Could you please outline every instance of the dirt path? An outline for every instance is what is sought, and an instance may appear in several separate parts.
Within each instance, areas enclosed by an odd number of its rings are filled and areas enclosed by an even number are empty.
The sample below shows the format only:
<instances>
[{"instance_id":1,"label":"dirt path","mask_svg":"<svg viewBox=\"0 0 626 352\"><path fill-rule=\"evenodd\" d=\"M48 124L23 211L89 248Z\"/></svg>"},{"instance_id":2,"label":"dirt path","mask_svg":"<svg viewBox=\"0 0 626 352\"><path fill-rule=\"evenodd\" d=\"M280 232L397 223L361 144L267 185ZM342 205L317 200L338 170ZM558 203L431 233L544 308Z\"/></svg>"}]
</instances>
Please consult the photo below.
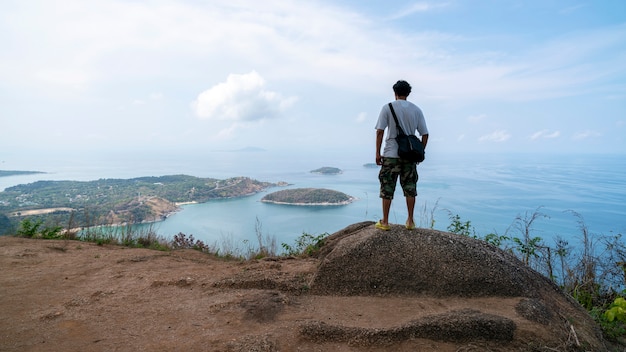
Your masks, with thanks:
<instances>
[{"instance_id":1,"label":"dirt path","mask_svg":"<svg viewBox=\"0 0 626 352\"><path fill-rule=\"evenodd\" d=\"M57 207L55 208L36 209L32 210L23 210L18 212L14 212L9 215L13 217L20 216L30 216L37 215L48 214L56 212L70 212L76 210L71 208L65 207Z\"/></svg>"}]
</instances>

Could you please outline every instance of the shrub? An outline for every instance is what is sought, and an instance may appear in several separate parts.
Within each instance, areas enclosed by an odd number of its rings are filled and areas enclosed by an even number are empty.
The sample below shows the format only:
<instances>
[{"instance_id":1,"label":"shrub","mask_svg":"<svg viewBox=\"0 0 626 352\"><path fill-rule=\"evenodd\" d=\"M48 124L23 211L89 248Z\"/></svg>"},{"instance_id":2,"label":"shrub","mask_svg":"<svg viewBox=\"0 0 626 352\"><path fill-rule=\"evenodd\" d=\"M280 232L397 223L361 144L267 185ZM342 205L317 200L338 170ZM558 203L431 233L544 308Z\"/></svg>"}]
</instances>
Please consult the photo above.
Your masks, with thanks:
<instances>
[{"instance_id":1,"label":"shrub","mask_svg":"<svg viewBox=\"0 0 626 352\"><path fill-rule=\"evenodd\" d=\"M328 235L328 233L324 233L316 236L310 234L304 233L295 240L295 246L292 246L285 243L281 243L283 248L286 252L287 255L293 255L297 256L302 255L310 256L319 251L322 246L323 246L324 240Z\"/></svg>"},{"instance_id":2,"label":"shrub","mask_svg":"<svg viewBox=\"0 0 626 352\"><path fill-rule=\"evenodd\" d=\"M453 215L449 213L450 224L448 225L447 230L452 233L469 237L477 238L474 227L472 226L470 221L462 222L459 214Z\"/></svg>"},{"instance_id":3,"label":"shrub","mask_svg":"<svg viewBox=\"0 0 626 352\"><path fill-rule=\"evenodd\" d=\"M616 298L607 311L605 311L604 315L609 322L613 322L615 320L620 321L618 322L626 323L626 300L622 297Z\"/></svg>"},{"instance_id":4,"label":"shrub","mask_svg":"<svg viewBox=\"0 0 626 352\"><path fill-rule=\"evenodd\" d=\"M620 337L626 335L626 300L622 297L617 297L604 313L600 314L601 310L597 307L594 307L590 312L591 316L598 322L602 329L605 336L611 339L615 340Z\"/></svg>"},{"instance_id":5,"label":"shrub","mask_svg":"<svg viewBox=\"0 0 626 352\"><path fill-rule=\"evenodd\" d=\"M209 252L210 250L209 246L202 241L194 238L193 234L188 236L181 232L179 232L176 236L175 234L171 244L174 249L191 249L198 250L202 252Z\"/></svg>"},{"instance_id":6,"label":"shrub","mask_svg":"<svg viewBox=\"0 0 626 352\"><path fill-rule=\"evenodd\" d=\"M35 237L38 233L39 229L42 225L43 221L39 220L34 222L29 219L30 218L25 218L25 219L21 221L20 226L17 232L17 235L21 237L26 237L31 238Z\"/></svg>"}]
</instances>

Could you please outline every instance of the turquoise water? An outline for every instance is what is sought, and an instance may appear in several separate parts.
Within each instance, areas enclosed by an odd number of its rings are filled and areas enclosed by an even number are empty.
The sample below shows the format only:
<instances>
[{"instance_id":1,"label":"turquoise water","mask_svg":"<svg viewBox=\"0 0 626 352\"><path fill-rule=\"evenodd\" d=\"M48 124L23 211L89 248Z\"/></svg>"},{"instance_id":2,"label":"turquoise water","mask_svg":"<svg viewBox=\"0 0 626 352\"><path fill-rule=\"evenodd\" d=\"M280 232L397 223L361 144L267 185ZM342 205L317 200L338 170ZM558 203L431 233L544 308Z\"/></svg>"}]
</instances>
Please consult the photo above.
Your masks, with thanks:
<instances>
[{"instance_id":1,"label":"turquoise water","mask_svg":"<svg viewBox=\"0 0 626 352\"><path fill-rule=\"evenodd\" d=\"M252 196L184 206L179 212L152 227L160 234L169 237L181 232L209 243L251 241L256 241L256 228L260 224L262 234L275 237L278 243L290 243L304 232L315 235L335 232L352 223L380 218L381 214L378 192L377 168L367 168L362 165L372 162L369 153L346 155L293 155L268 152L244 152L163 153L83 155L37 158L8 158L0 167L6 170L37 170L50 172L46 174L0 178L0 189L37 180L92 180L102 178L125 178L179 174L219 178L246 176L269 182L286 181L292 188L313 187L335 189L359 199L346 206L308 207L260 203L263 194L283 188L275 188ZM419 176L416 220L422 212L435 215L435 228L445 230L449 223L449 215L458 214L463 221L470 221L480 236L492 232L504 234L517 216L531 213L538 208L549 217L537 220L533 229L535 235L548 239L557 236L572 240L580 235L578 220L571 212L579 213L592 234L626 233L626 165L624 156L592 155L438 155L434 154L418 167ZM406 217L405 203L398 185L391 212L391 222L403 224ZM344 172L339 175L317 175L309 171L323 166L339 167Z\"/></svg>"}]
</instances>

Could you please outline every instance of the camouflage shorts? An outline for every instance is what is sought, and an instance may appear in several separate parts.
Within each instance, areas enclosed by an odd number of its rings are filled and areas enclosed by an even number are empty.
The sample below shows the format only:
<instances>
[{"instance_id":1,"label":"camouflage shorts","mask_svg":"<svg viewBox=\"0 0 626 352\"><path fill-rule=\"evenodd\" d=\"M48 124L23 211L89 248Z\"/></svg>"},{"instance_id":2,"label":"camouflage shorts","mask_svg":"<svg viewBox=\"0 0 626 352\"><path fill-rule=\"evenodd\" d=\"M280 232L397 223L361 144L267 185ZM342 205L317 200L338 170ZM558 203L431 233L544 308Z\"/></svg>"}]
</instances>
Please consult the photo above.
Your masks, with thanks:
<instances>
[{"instance_id":1,"label":"camouflage shorts","mask_svg":"<svg viewBox=\"0 0 626 352\"><path fill-rule=\"evenodd\" d=\"M402 160L398 158L383 158L383 164L379 173L380 187L380 198L393 199L396 187L398 176L399 176L402 189L405 197L415 197L417 194L417 189L416 185L418 180L418 174L416 168L416 163Z\"/></svg>"}]
</instances>

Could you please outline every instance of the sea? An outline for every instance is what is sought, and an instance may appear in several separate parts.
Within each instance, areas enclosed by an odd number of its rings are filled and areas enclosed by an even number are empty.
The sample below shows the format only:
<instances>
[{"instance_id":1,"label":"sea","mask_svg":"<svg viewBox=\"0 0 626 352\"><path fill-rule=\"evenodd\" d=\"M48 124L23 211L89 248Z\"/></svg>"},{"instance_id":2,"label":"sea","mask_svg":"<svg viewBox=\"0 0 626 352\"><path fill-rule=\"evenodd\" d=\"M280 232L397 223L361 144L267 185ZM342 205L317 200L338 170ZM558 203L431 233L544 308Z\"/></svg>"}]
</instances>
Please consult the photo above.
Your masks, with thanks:
<instances>
[{"instance_id":1,"label":"sea","mask_svg":"<svg viewBox=\"0 0 626 352\"><path fill-rule=\"evenodd\" d=\"M160 236L170 238L181 232L212 245L257 243L258 235L291 245L304 233L315 236L333 233L355 223L380 219L382 213L378 179L379 168L374 165L372 153L306 152L243 150L237 151L83 152L28 156L8 153L0 155L0 170L32 170L46 172L40 174L0 177L0 189L41 180L65 180L86 181L109 178L127 178L181 174L222 179L239 176L245 176L268 182L287 182L290 186L271 188L255 195L186 205L163 221L147 225ZM418 225L446 231L456 215L462 223L469 222L474 233L480 237L490 233L522 238L519 227L515 226L516 219L530 219L533 213L541 213L531 225L531 235L550 241L559 238L574 244L581 239L583 227L591 234L602 235L626 234L626 155L572 154L482 154L434 153L418 166L419 179L415 218ZM265 194L286 188L327 188L345 193L357 199L350 204L338 206L301 206L270 204L259 201ZM398 184L389 219L393 223L404 224L407 215L405 202ZM314 174L310 171L324 166L340 168L342 173L335 175Z\"/></svg>"}]
</instances>

